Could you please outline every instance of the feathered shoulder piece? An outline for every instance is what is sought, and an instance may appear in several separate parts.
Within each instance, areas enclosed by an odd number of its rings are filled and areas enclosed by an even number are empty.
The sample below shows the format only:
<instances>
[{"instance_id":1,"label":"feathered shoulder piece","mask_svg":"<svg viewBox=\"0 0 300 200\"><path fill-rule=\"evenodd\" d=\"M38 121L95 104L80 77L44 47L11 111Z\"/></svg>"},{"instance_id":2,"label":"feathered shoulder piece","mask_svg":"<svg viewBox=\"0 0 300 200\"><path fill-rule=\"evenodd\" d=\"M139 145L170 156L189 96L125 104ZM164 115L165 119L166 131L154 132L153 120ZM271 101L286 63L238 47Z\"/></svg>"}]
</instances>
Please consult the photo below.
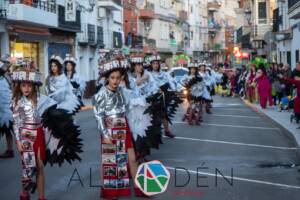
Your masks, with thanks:
<instances>
[{"instance_id":1,"label":"feathered shoulder piece","mask_svg":"<svg viewBox=\"0 0 300 200\"><path fill-rule=\"evenodd\" d=\"M203 79L201 76L197 76L195 77L194 77L187 82L185 86L187 89L191 88L193 85L204 80Z\"/></svg>"}]
</instances>

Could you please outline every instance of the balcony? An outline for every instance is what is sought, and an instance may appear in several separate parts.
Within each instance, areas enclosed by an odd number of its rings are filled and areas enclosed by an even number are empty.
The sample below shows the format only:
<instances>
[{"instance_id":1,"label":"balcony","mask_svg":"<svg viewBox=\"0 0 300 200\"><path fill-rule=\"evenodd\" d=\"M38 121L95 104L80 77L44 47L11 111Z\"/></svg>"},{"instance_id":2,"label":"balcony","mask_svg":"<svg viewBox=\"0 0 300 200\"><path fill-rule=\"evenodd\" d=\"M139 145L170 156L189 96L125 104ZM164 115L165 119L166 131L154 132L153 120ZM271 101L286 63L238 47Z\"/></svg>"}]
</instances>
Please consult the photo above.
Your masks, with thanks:
<instances>
[{"instance_id":1,"label":"balcony","mask_svg":"<svg viewBox=\"0 0 300 200\"><path fill-rule=\"evenodd\" d=\"M255 25L251 27L251 36L253 40L264 40L264 37L267 32L272 31L272 25L265 24L267 25Z\"/></svg>"},{"instance_id":2,"label":"balcony","mask_svg":"<svg viewBox=\"0 0 300 200\"><path fill-rule=\"evenodd\" d=\"M179 21L183 22L188 20L188 13L184 10L180 10L178 14L178 17Z\"/></svg>"},{"instance_id":3,"label":"balcony","mask_svg":"<svg viewBox=\"0 0 300 200\"><path fill-rule=\"evenodd\" d=\"M151 19L155 18L154 5L155 4L149 3L147 2L146 6L144 8L140 9L140 13L139 17L142 19Z\"/></svg>"},{"instance_id":4,"label":"balcony","mask_svg":"<svg viewBox=\"0 0 300 200\"><path fill-rule=\"evenodd\" d=\"M0 20L6 19L7 17L7 13L6 9L0 9Z\"/></svg>"},{"instance_id":5,"label":"balcony","mask_svg":"<svg viewBox=\"0 0 300 200\"><path fill-rule=\"evenodd\" d=\"M108 10L115 11L121 11L122 9L122 1L120 0L98 0L98 6L101 7L102 7Z\"/></svg>"},{"instance_id":6,"label":"balcony","mask_svg":"<svg viewBox=\"0 0 300 200\"><path fill-rule=\"evenodd\" d=\"M65 7L60 5L58 7L58 28L64 30L72 32L81 32L81 24L80 15L80 11L77 10L76 13L76 20L74 22L66 21L65 18Z\"/></svg>"},{"instance_id":7,"label":"balcony","mask_svg":"<svg viewBox=\"0 0 300 200\"><path fill-rule=\"evenodd\" d=\"M82 45L95 45L97 44L96 39L96 29L95 25L89 24L85 24L85 23L81 25L82 29L82 32L80 33L78 33L78 43Z\"/></svg>"},{"instance_id":8,"label":"balcony","mask_svg":"<svg viewBox=\"0 0 300 200\"><path fill-rule=\"evenodd\" d=\"M44 25L50 27L57 27L58 23L58 17L56 11L56 5L55 1L35 1L33 4L33 1L24 1L26 0L12 1L13 0L6 2L7 12L7 19L10 20L24 22L32 23L40 25Z\"/></svg>"},{"instance_id":9,"label":"balcony","mask_svg":"<svg viewBox=\"0 0 300 200\"><path fill-rule=\"evenodd\" d=\"M208 10L208 11L213 12L214 12L218 11L221 6L221 2L220 4L218 1L214 1L212 2L208 2L207 6Z\"/></svg>"},{"instance_id":10,"label":"balcony","mask_svg":"<svg viewBox=\"0 0 300 200\"><path fill-rule=\"evenodd\" d=\"M300 1L298 0L288 0L288 12L290 13L294 11L295 10L300 7Z\"/></svg>"}]
</instances>

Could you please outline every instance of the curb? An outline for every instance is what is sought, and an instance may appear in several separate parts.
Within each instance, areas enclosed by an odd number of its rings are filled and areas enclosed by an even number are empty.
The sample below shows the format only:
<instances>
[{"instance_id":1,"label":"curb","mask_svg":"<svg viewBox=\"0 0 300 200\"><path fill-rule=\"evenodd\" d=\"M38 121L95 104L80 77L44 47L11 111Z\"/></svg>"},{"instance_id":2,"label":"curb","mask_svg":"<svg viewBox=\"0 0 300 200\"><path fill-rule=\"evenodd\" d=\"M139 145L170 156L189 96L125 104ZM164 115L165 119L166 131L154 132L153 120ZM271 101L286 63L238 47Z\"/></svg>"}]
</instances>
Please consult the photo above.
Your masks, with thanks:
<instances>
[{"instance_id":1,"label":"curb","mask_svg":"<svg viewBox=\"0 0 300 200\"><path fill-rule=\"evenodd\" d=\"M270 120L274 123L280 127L280 129L286 130L282 132L285 133L289 133L287 134L283 134L286 136L290 139L292 140L296 147L300 147L300 142L298 142L296 138L292 132L278 122L268 115L256 107L251 103L247 100L240 98L244 103L247 106L256 112L260 115L261 115L268 118Z\"/></svg>"}]
</instances>

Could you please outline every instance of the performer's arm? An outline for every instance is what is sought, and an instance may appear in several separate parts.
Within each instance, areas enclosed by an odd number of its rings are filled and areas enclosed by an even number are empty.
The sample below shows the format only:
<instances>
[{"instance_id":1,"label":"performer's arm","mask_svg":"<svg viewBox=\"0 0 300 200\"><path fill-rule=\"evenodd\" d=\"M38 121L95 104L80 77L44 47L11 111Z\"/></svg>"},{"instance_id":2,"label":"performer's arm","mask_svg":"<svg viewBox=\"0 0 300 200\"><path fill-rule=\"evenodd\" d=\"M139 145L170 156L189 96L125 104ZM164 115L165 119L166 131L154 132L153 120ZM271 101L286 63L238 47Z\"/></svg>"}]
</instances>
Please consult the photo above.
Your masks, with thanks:
<instances>
[{"instance_id":1,"label":"performer's arm","mask_svg":"<svg viewBox=\"0 0 300 200\"><path fill-rule=\"evenodd\" d=\"M105 96L102 90L101 90L95 95L94 100L94 113L98 124L98 128L102 134L104 138L108 139L112 137L111 136L106 126L105 121Z\"/></svg>"}]
</instances>

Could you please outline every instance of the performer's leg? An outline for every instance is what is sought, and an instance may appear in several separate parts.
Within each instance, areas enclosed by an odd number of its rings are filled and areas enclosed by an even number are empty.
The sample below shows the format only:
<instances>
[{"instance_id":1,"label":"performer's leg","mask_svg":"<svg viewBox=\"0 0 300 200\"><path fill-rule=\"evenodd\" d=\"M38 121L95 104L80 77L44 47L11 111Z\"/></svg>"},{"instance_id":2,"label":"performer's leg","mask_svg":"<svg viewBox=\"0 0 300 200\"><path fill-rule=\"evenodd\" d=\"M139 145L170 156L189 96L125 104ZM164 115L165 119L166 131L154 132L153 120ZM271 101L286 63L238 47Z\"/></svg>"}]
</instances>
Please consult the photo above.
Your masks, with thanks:
<instances>
[{"instance_id":1,"label":"performer's leg","mask_svg":"<svg viewBox=\"0 0 300 200\"><path fill-rule=\"evenodd\" d=\"M37 163L37 187L39 200L44 200L45 198L45 178L43 162L41 159L40 153L40 149L38 150Z\"/></svg>"},{"instance_id":2,"label":"performer's leg","mask_svg":"<svg viewBox=\"0 0 300 200\"><path fill-rule=\"evenodd\" d=\"M165 133L166 136L170 138L174 138L176 136L170 131L169 126L169 124L166 118L163 118L162 121L164 127Z\"/></svg>"},{"instance_id":3,"label":"performer's leg","mask_svg":"<svg viewBox=\"0 0 300 200\"><path fill-rule=\"evenodd\" d=\"M135 178L137 171L138 165L136 159L135 152L133 148L130 148L127 150L128 154L128 158L130 173L133 180L135 180ZM136 196L143 197L148 197L140 190L135 185L134 187L134 191L135 189Z\"/></svg>"}]
</instances>

